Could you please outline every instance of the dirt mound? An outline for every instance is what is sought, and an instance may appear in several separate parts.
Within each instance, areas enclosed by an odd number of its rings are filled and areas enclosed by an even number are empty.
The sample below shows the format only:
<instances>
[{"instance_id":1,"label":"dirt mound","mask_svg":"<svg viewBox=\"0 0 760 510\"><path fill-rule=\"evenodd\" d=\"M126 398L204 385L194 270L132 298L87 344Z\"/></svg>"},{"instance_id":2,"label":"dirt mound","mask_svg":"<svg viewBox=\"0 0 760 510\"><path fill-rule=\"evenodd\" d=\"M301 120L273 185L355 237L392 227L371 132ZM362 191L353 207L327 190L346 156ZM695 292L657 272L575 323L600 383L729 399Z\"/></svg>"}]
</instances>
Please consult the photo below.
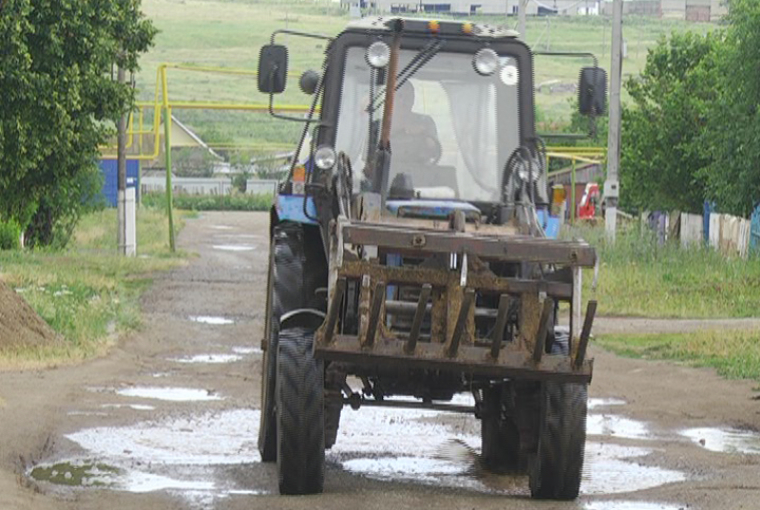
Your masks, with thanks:
<instances>
[{"instance_id":1,"label":"dirt mound","mask_svg":"<svg viewBox=\"0 0 760 510\"><path fill-rule=\"evenodd\" d=\"M0 350L12 347L49 345L61 341L59 337L45 321L32 309L27 302L12 289L0 281Z\"/></svg>"}]
</instances>

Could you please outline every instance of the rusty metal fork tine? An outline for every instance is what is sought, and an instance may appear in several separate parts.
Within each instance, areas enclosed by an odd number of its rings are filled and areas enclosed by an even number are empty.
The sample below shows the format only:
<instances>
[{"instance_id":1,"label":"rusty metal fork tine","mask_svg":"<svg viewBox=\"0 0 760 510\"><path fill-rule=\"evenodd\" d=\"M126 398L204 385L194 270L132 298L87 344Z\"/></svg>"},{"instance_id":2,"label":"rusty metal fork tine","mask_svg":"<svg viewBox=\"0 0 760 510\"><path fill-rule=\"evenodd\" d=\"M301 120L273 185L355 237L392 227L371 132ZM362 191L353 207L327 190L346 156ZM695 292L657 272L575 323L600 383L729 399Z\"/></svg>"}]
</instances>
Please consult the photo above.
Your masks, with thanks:
<instances>
[{"instance_id":1,"label":"rusty metal fork tine","mask_svg":"<svg viewBox=\"0 0 760 510\"><path fill-rule=\"evenodd\" d=\"M589 340L592 326L597 307L597 301L592 300L588 302L587 309L581 334L579 341L578 349L574 363L574 368L580 368L584 361Z\"/></svg>"},{"instance_id":2,"label":"rusty metal fork tine","mask_svg":"<svg viewBox=\"0 0 760 510\"><path fill-rule=\"evenodd\" d=\"M536 363L540 362L545 348L545 342L548 329L548 324L551 312L554 307L554 301L550 298L546 298L544 301L537 334L534 345L533 359Z\"/></svg>"},{"instance_id":3,"label":"rusty metal fork tine","mask_svg":"<svg viewBox=\"0 0 760 510\"><path fill-rule=\"evenodd\" d=\"M427 303L431 294L432 288L431 284L423 284L420 294L412 324L409 338L405 346L405 352L409 353L413 353L416 347L422 323L427 306Z\"/></svg>"},{"instance_id":4,"label":"rusty metal fork tine","mask_svg":"<svg viewBox=\"0 0 760 510\"><path fill-rule=\"evenodd\" d=\"M385 297L386 284L383 282L378 282L375 287L368 324L365 345L371 347L374 345L375 338L380 317L380 314Z\"/></svg>"},{"instance_id":5,"label":"rusty metal fork tine","mask_svg":"<svg viewBox=\"0 0 760 510\"><path fill-rule=\"evenodd\" d=\"M330 303L326 322L323 340L324 344L329 344L333 338L340 308L346 288L346 278L340 278L337 282L335 292L333 298Z\"/></svg>"},{"instance_id":6,"label":"rusty metal fork tine","mask_svg":"<svg viewBox=\"0 0 760 510\"><path fill-rule=\"evenodd\" d=\"M498 358L505 329L508 317L508 311L510 302L510 298L508 294L502 294L499 300L498 313L494 330L492 335L491 356L494 358Z\"/></svg>"},{"instance_id":7,"label":"rusty metal fork tine","mask_svg":"<svg viewBox=\"0 0 760 510\"><path fill-rule=\"evenodd\" d=\"M460 342L464 332L468 314L474 300L475 291L471 287L465 290L462 303L454 330L451 342L448 348L447 353L449 357L455 357L458 352Z\"/></svg>"}]
</instances>

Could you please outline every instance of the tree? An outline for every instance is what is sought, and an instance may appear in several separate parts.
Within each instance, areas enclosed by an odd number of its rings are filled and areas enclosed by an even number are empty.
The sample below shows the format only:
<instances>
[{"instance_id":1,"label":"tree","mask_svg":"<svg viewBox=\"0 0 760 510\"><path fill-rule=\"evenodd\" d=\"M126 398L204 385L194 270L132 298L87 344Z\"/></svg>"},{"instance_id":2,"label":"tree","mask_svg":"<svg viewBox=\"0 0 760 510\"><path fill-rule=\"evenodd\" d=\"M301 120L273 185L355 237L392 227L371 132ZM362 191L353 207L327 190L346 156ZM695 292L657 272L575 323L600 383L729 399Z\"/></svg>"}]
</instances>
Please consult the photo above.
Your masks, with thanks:
<instances>
[{"instance_id":1,"label":"tree","mask_svg":"<svg viewBox=\"0 0 760 510\"><path fill-rule=\"evenodd\" d=\"M649 50L645 67L640 76L630 78L625 85L634 105L623 107L621 167L621 187L625 190L621 197L621 207L631 209L675 209L693 212L700 211L705 198L708 180L705 171L711 160L701 144L702 133L709 121L710 105L717 95L715 50L721 41L719 36L709 34L705 36L687 33L672 35L670 39L661 39L655 47Z\"/></svg>"},{"instance_id":2,"label":"tree","mask_svg":"<svg viewBox=\"0 0 760 510\"><path fill-rule=\"evenodd\" d=\"M719 47L715 56L715 75L718 82L717 92L709 110L710 121L699 141L711 163L703 169L702 176L707 186L707 197L717 203L721 211L746 216L760 199L760 144L757 137L760 132L760 114L758 107L760 100L760 3L755 0L732 0L729 5L728 25L724 44Z\"/></svg>"},{"instance_id":3,"label":"tree","mask_svg":"<svg viewBox=\"0 0 760 510\"><path fill-rule=\"evenodd\" d=\"M127 71L136 71L139 54L145 52L152 43L156 31L139 9L139 0L0 0L0 137L0 220L14 220L27 229L27 238L34 244L51 243L58 225L76 220L87 197L93 190L93 177L99 155L98 146L106 143L113 133L112 124L133 102L133 90L112 80L114 66L122 65Z\"/></svg>"}]
</instances>

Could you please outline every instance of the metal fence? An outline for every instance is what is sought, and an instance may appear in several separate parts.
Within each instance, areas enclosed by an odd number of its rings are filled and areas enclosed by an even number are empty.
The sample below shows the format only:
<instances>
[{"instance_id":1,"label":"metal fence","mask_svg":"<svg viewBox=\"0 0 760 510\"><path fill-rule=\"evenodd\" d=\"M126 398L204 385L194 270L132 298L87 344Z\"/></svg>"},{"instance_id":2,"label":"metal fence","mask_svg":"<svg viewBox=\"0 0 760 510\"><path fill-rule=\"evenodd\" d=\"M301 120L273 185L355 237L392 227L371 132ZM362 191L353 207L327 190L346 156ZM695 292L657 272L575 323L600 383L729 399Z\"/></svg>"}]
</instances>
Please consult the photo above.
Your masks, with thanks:
<instances>
[{"instance_id":1,"label":"metal fence","mask_svg":"<svg viewBox=\"0 0 760 510\"><path fill-rule=\"evenodd\" d=\"M230 179L226 178L172 178L172 188L173 192L178 194L201 195L227 195L232 193L233 189ZM246 194L265 194L274 195L279 181L275 180L253 179L246 180ZM141 193L164 192L166 188L166 179L163 177L143 177L141 180Z\"/></svg>"},{"instance_id":2,"label":"metal fence","mask_svg":"<svg viewBox=\"0 0 760 510\"><path fill-rule=\"evenodd\" d=\"M726 214L715 213L708 210L702 215L698 215L675 212L666 213L658 212L648 214L646 219L649 224L658 234L658 238L662 241L666 239L679 240L682 246L708 245L727 256L735 256L746 258L753 253L758 253L760 245L755 238L760 239L760 206L751 219L747 219Z\"/></svg>"}]
</instances>

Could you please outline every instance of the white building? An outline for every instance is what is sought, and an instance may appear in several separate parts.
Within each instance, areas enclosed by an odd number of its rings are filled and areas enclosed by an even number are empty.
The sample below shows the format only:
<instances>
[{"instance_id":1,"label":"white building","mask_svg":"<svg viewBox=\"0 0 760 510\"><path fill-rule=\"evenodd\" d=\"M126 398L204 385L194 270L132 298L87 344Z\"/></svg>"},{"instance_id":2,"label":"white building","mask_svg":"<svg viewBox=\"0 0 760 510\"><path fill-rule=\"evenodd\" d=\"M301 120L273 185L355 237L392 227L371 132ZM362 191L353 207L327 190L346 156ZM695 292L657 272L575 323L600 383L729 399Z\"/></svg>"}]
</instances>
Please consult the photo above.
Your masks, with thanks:
<instances>
[{"instance_id":1,"label":"white building","mask_svg":"<svg viewBox=\"0 0 760 510\"><path fill-rule=\"evenodd\" d=\"M370 0L365 2L367 6L371 6L383 12L392 12L445 13L463 15L477 14L490 15L517 15L519 0ZM624 0L624 14L684 19L690 21L714 21L727 14L726 0ZM530 16L547 14L570 15L612 15L612 0L528 0L526 14Z\"/></svg>"}]
</instances>

